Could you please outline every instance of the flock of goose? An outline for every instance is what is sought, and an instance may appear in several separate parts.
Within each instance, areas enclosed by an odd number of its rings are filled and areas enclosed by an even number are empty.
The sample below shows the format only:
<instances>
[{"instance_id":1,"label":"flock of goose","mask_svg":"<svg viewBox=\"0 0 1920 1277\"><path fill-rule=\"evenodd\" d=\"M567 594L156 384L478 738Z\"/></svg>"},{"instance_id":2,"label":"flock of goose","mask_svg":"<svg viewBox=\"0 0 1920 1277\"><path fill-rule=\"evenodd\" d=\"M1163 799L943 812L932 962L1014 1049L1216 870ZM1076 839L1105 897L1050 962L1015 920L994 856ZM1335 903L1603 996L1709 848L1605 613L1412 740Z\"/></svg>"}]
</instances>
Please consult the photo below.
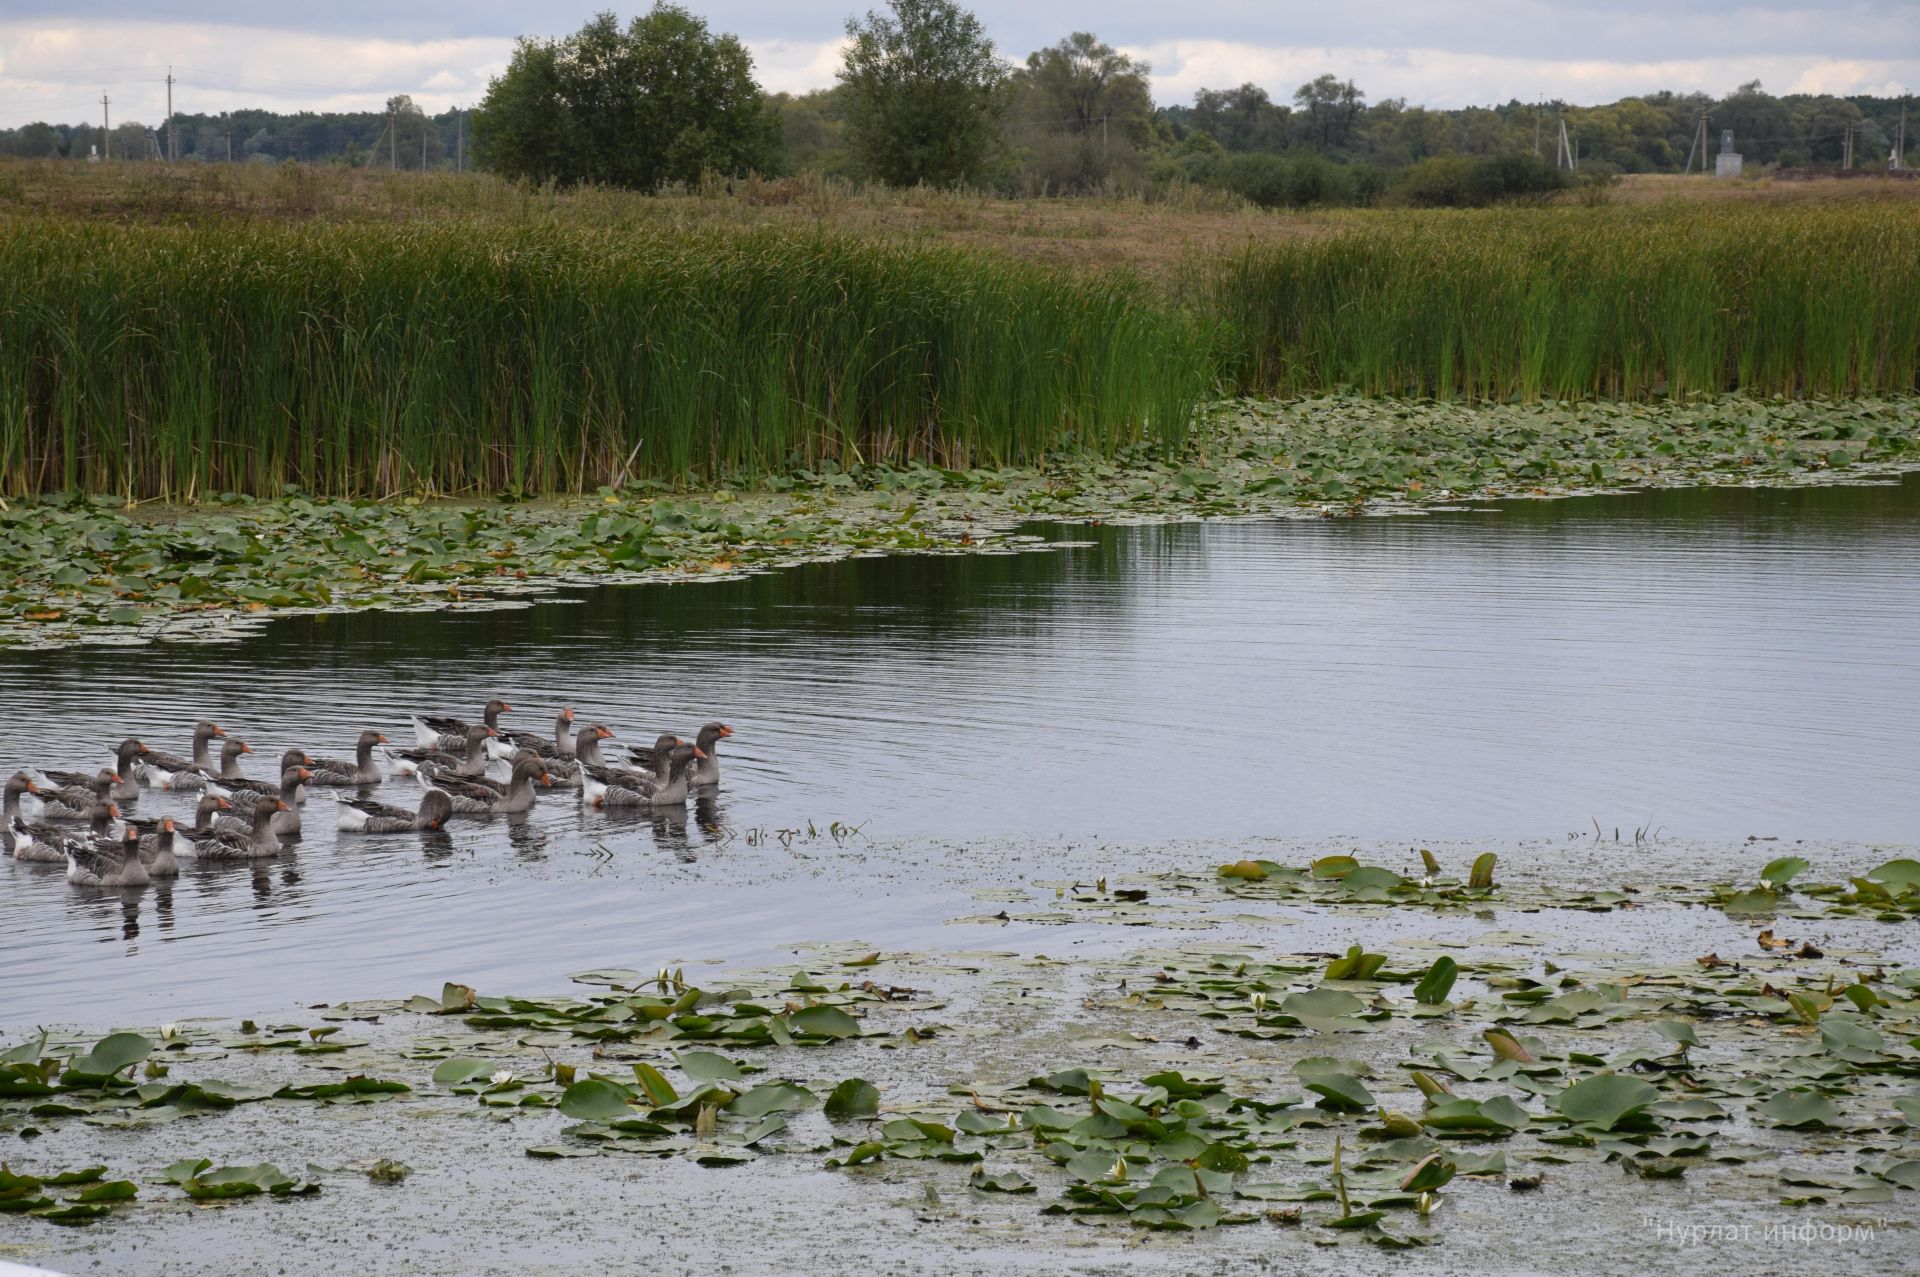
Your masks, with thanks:
<instances>
[{"instance_id":1,"label":"flock of goose","mask_svg":"<svg viewBox=\"0 0 1920 1277\"><path fill-rule=\"evenodd\" d=\"M275 780L248 777L241 762L253 747L209 721L196 724L190 757L154 750L135 737L118 744L114 765L92 773L24 768L6 780L0 834L6 854L20 861L65 864L67 881L84 886L138 886L179 873L178 852L208 860L251 860L278 854L283 838L299 836L306 797L315 788L364 790L393 777L413 777L424 792L412 810L364 796L335 797L335 824L341 831L374 834L440 829L455 816L528 812L541 789L576 789L582 802L597 807L651 808L685 804L690 788L711 789L719 785L717 744L733 732L724 722L707 723L692 742L664 733L650 746L628 747L628 766L609 765L600 748L615 733L598 723L576 730L571 706L559 711L552 736L501 729L499 719L513 707L494 698L476 723L443 716L413 718L414 747L389 750L389 737L372 729L359 734L353 759L316 758L296 747L284 751ZM135 803L144 789L199 794L193 826L181 829L173 816L123 820L121 805ZM221 739L218 761L213 758L213 740Z\"/></svg>"}]
</instances>

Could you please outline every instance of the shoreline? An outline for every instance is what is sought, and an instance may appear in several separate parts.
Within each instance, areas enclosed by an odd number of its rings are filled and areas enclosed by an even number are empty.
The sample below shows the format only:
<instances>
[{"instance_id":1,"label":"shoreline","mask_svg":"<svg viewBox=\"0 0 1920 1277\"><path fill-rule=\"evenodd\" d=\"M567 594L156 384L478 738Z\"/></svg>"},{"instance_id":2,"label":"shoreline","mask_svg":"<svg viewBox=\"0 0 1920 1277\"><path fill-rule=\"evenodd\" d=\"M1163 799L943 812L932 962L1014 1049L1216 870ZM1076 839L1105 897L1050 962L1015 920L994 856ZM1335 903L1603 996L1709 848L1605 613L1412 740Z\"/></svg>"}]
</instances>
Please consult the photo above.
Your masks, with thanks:
<instances>
[{"instance_id":1,"label":"shoreline","mask_svg":"<svg viewBox=\"0 0 1920 1277\"><path fill-rule=\"evenodd\" d=\"M1478 500L1606 495L1680 486L1798 487L1881 479L1920 469L1920 398L1844 401L1724 399L1670 404L1554 403L1487 405L1323 397L1219 403L1203 415L1184 454L1168 459L1143 446L1114 457L1068 456L1038 468L956 471L923 466L798 473L749 488L670 491L656 484L524 502L410 497L384 502L313 501L303 498L127 508L112 497L49 499L0 513L0 568L12 581L0 595L0 646L18 650L173 642L228 642L278 617L367 610L408 611L519 607L564 590L622 582L700 582L857 555L904 553L1009 553L1039 543L1018 530L1029 522L1096 523L1416 514Z\"/></svg>"}]
</instances>

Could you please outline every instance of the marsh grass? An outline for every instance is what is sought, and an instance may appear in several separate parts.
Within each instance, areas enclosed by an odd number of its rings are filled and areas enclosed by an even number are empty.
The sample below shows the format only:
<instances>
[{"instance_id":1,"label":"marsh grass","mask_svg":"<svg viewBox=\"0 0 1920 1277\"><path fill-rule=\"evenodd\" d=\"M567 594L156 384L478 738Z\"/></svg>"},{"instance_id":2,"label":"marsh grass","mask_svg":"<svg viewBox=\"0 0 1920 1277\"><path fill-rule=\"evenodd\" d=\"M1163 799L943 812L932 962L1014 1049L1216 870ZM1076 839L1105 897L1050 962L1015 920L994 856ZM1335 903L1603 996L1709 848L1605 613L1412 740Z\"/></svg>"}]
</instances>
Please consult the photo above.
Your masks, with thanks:
<instances>
[{"instance_id":1,"label":"marsh grass","mask_svg":"<svg viewBox=\"0 0 1920 1277\"><path fill-rule=\"evenodd\" d=\"M1365 393L1474 399L1639 398L1730 392L1794 396L1911 393L1920 367L1920 207L1885 202L1787 207L1669 203L1658 207L1517 209L1399 215L1349 222L1313 241L1262 245L1204 277L1195 303L1218 317L1221 361L1231 383L1245 392L1292 394L1349 386Z\"/></svg>"},{"instance_id":2,"label":"marsh grass","mask_svg":"<svg viewBox=\"0 0 1920 1277\"><path fill-rule=\"evenodd\" d=\"M1058 448L1100 453L1149 439L1176 447L1211 374L1199 330L1124 274L1070 275L960 250L771 231L735 233L434 223L351 224L235 222L149 228L23 219L0 224L0 271L11 283L0 309L0 476L8 493L74 489L181 498L223 491L380 495L400 491L574 491L640 477L713 480L815 464L920 460L954 466L1031 462Z\"/></svg>"},{"instance_id":3,"label":"marsh grass","mask_svg":"<svg viewBox=\"0 0 1920 1277\"><path fill-rule=\"evenodd\" d=\"M1143 440L1178 446L1195 405L1211 394L1308 395L1339 391L1468 401L1910 395L1920 370L1920 200L1878 192L1461 211L1367 210L1296 216L1111 200L995 200L976 193L855 189L818 177L735 183L665 194L525 188L478 175L24 164L0 167L0 495L78 489L177 499L227 491L378 496L399 492L571 491L633 479L722 482L824 463L1027 464L1064 450L1101 454Z\"/></svg>"}]
</instances>

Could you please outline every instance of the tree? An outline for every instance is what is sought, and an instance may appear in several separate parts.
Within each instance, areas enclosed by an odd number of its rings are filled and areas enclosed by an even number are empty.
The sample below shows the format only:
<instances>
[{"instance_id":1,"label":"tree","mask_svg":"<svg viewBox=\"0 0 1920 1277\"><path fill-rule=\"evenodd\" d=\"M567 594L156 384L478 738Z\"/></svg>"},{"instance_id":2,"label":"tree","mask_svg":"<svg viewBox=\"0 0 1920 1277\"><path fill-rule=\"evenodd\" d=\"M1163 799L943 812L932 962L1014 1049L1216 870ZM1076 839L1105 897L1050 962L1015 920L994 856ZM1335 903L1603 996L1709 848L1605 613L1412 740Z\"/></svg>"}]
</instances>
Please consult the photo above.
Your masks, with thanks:
<instances>
[{"instance_id":1,"label":"tree","mask_svg":"<svg viewBox=\"0 0 1920 1277\"><path fill-rule=\"evenodd\" d=\"M1352 80L1342 81L1330 74L1323 74L1295 91L1294 103L1305 114L1308 138L1324 152L1345 147L1364 104L1364 96Z\"/></svg>"},{"instance_id":2,"label":"tree","mask_svg":"<svg viewBox=\"0 0 1920 1277\"><path fill-rule=\"evenodd\" d=\"M776 154L779 121L765 109L748 52L734 35L711 35L705 23L677 5L660 3L621 31L612 12L602 12L564 41L520 39L506 72L491 82L487 97L472 118L477 157L483 165L511 177L570 184L588 182L651 190L671 182L695 182L706 172L742 173L766 167Z\"/></svg>"},{"instance_id":3,"label":"tree","mask_svg":"<svg viewBox=\"0 0 1920 1277\"><path fill-rule=\"evenodd\" d=\"M1285 134L1290 112L1288 107L1274 105L1266 91L1251 83L1245 83L1233 90L1198 90L1192 115L1193 125L1229 151L1285 149Z\"/></svg>"},{"instance_id":4,"label":"tree","mask_svg":"<svg viewBox=\"0 0 1920 1277\"><path fill-rule=\"evenodd\" d=\"M1142 171L1141 152L1152 141L1154 126L1148 65L1121 54L1089 33L1077 32L1053 46L1029 55L1025 67L1013 72L1013 119L1015 135L1027 150L1027 169L1051 190L1085 190L1097 188L1118 174Z\"/></svg>"},{"instance_id":5,"label":"tree","mask_svg":"<svg viewBox=\"0 0 1920 1277\"><path fill-rule=\"evenodd\" d=\"M998 124L1008 101L1008 72L975 16L949 0L891 0L892 16L871 10L863 20L850 18L845 29L851 41L838 79L845 88L845 138L852 156L866 174L892 185L951 185L981 181L998 142Z\"/></svg>"}]
</instances>

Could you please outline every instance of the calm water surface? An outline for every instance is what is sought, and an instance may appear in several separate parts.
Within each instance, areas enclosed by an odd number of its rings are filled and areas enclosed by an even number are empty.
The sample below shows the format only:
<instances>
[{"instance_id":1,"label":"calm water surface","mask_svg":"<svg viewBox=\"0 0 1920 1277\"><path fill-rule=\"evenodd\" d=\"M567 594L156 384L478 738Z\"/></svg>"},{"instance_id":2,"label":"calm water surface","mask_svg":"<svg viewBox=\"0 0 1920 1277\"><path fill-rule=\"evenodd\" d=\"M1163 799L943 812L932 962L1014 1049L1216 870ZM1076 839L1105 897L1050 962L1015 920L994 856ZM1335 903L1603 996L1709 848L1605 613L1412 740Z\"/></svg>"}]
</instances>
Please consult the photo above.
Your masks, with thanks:
<instances>
[{"instance_id":1,"label":"calm water surface","mask_svg":"<svg viewBox=\"0 0 1920 1277\"><path fill-rule=\"evenodd\" d=\"M451 976L550 989L563 971L691 947L732 959L792 940L862 933L923 940L951 910L910 890L914 856L966 857L966 838L1525 837L1654 825L1675 836L1915 841L1920 779L1920 479L1892 485L1783 491L1695 491L1509 505L1423 517L1058 529L1047 535L1092 544L1018 555L864 559L714 585L615 587L515 612L290 619L240 643L0 657L0 765L93 766L122 734L182 752L193 719L210 716L272 758L290 743L338 756L367 724L402 738L410 711L473 713L496 693L520 707L512 725L545 729L563 702L636 742L721 717L732 723L721 796L670 820L584 814L564 795L520 821L466 821L443 837L335 838L324 799L311 806L299 851L255 866L192 866L174 886L127 893L72 888L47 868L0 862L0 1024L254 1010L256 1003L406 993ZM778 829L860 824L875 842L842 854L824 840L795 845L808 873L742 873L779 852ZM187 811L185 799L149 794L140 812ZM890 878L883 901L852 884Z\"/></svg>"}]
</instances>

